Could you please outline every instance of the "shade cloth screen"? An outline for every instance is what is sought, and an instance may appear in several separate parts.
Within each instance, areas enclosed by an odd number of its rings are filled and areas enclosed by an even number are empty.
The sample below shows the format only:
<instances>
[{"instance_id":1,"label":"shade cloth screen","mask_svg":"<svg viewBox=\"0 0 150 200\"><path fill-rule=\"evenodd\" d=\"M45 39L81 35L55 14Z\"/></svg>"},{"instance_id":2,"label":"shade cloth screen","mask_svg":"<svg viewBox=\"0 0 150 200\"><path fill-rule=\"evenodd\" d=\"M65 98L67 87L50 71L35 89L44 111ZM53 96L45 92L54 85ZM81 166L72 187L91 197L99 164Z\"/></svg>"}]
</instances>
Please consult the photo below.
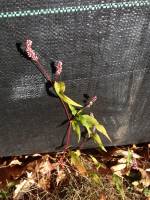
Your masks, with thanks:
<instances>
[{"instance_id":1,"label":"shade cloth screen","mask_svg":"<svg viewBox=\"0 0 150 200\"><path fill-rule=\"evenodd\" d=\"M21 55L19 51L20 45L27 39L33 40L33 47L38 53L44 66L51 72L51 65L52 61L60 60L63 61L63 73L61 76L61 80L65 81L68 96L80 103L84 100L83 94L91 96L97 95L98 99L92 108L92 112L94 112L97 119L103 123L112 139L112 144L104 139L105 145L119 145L146 142L150 142L150 30L150 1L134 0L130 1L120 0L54 0L1 0L0 3L0 156L16 155L40 152L56 151L57 147L61 145L62 140L66 130L66 125L59 126L66 119L58 99L49 95L47 89L45 80L40 73L32 63ZM75 145L76 141L76 137L72 137L72 144ZM93 145L89 143L86 147L90 147Z\"/></svg>"}]
</instances>

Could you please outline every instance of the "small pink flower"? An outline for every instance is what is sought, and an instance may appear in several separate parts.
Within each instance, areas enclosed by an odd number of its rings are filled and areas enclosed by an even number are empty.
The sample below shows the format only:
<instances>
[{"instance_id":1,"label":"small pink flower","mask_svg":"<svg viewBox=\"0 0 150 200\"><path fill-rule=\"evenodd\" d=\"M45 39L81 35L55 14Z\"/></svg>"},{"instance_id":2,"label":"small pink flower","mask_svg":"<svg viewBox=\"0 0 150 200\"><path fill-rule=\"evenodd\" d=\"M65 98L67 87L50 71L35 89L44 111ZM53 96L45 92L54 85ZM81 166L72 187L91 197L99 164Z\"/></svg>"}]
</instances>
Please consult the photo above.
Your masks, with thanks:
<instances>
[{"instance_id":1,"label":"small pink flower","mask_svg":"<svg viewBox=\"0 0 150 200\"><path fill-rule=\"evenodd\" d=\"M56 65L56 71L55 75L55 79L56 81L62 72L62 62L60 61L58 61Z\"/></svg>"},{"instance_id":2,"label":"small pink flower","mask_svg":"<svg viewBox=\"0 0 150 200\"><path fill-rule=\"evenodd\" d=\"M97 100L97 96L92 97L91 99L87 104L87 106L88 108L92 106L95 101Z\"/></svg>"},{"instance_id":3,"label":"small pink flower","mask_svg":"<svg viewBox=\"0 0 150 200\"><path fill-rule=\"evenodd\" d=\"M59 60L56 66L56 76L60 76L60 75L62 72L62 62L60 61Z\"/></svg>"},{"instance_id":4,"label":"small pink flower","mask_svg":"<svg viewBox=\"0 0 150 200\"><path fill-rule=\"evenodd\" d=\"M32 48L32 41L31 40L27 40L25 44L26 52L28 56L29 57L34 61L36 61L37 62L39 58L38 57L34 50Z\"/></svg>"}]
</instances>

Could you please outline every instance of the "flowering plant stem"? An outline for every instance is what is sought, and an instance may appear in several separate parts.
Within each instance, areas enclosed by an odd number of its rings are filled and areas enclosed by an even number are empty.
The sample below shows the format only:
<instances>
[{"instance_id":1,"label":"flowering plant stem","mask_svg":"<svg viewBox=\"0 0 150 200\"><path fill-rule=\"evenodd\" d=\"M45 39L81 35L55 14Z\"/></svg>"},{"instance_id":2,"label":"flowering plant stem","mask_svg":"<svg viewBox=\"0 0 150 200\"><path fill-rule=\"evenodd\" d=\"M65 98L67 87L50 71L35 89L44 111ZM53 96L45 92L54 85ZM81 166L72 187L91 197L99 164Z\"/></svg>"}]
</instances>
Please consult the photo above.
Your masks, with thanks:
<instances>
[{"instance_id":1,"label":"flowering plant stem","mask_svg":"<svg viewBox=\"0 0 150 200\"><path fill-rule=\"evenodd\" d=\"M68 124L66 137L67 139L66 138L66 142L65 146L64 151L66 151L68 147L70 142L71 128L71 118L69 114L67 106L65 104L59 96L57 95L59 100L61 103L63 108L68 121ZM39 70L46 79L46 80L50 82L52 86L54 91L55 91L54 88L54 84L50 77L49 73L47 71L44 67L39 60L38 58L38 61L35 62L36 65Z\"/></svg>"},{"instance_id":2,"label":"flowering plant stem","mask_svg":"<svg viewBox=\"0 0 150 200\"><path fill-rule=\"evenodd\" d=\"M65 154L70 143L71 131L71 118L69 114L67 106L65 104L59 96L57 94L59 101L60 101L63 108L68 121L68 124L66 134L66 145L65 143L63 154L59 161L62 166L64 166L63 159L64 161L65 155ZM53 89L55 92L54 88L54 84L50 77L49 73L47 71L44 67L40 62L39 60L35 62L36 65L39 70L46 79L46 80L50 82L52 87L53 87Z\"/></svg>"},{"instance_id":3,"label":"flowering plant stem","mask_svg":"<svg viewBox=\"0 0 150 200\"><path fill-rule=\"evenodd\" d=\"M110 140L110 139L103 125L98 122L92 113L88 114L90 115L84 113L85 109L90 108L97 99L97 96L92 97L84 106L81 105L71 99L64 94L65 90L65 83L60 81L58 81L60 75L62 71L62 63L61 61L57 62L55 75L54 80L52 80L49 73L41 63L39 58L38 56L32 48L32 42L31 40L27 40L25 45L25 49L28 56L34 63L38 69L49 83L50 83L53 90L56 94L64 110L65 114L67 118L67 124L68 122L66 133L66 142L64 146L64 149L62 157L60 159L60 163L63 167L64 163L64 160L66 152L67 151L70 144L71 136L71 128L73 128L73 130L76 134L78 138L78 143L80 142L81 136L81 131L80 126L84 127L88 136L88 140L91 139L103 150L106 151L99 135L97 132L101 133ZM82 147L85 141L83 141L80 145L79 149L80 148ZM76 156L80 156L78 152Z\"/></svg>"}]
</instances>

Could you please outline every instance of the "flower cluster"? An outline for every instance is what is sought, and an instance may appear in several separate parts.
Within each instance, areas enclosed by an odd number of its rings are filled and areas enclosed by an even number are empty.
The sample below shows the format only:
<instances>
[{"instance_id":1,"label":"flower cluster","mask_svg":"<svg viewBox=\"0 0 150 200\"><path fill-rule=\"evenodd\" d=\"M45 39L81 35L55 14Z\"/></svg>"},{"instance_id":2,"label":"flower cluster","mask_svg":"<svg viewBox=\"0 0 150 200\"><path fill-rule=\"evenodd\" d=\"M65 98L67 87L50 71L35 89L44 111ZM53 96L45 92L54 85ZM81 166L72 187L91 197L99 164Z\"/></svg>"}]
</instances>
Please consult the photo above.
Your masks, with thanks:
<instances>
[{"instance_id":1,"label":"flower cluster","mask_svg":"<svg viewBox=\"0 0 150 200\"><path fill-rule=\"evenodd\" d=\"M97 99L97 96L93 96L95 97L92 97L90 101L88 102L86 106L89 108L90 108Z\"/></svg>"},{"instance_id":2,"label":"flower cluster","mask_svg":"<svg viewBox=\"0 0 150 200\"><path fill-rule=\"evenodd\" d=\"M32 48L32 41L30 40L26 40L25 47L26 52L29 58L33 59L32 60L37 62L39 58L38 57L34 50Z\"/></svg>"},{"instance_id":3,"label":"flower cluster","mask_svg":"<svg viewBox=\"0 0 150 200\"><path fill-rule=\"evenodd\" d=\"M58 61L56 65L56 71L55 76L55 80L57 80L57 79L60 75L62 72L62 62L60 61Z\"/></svg>"}]
</instances>

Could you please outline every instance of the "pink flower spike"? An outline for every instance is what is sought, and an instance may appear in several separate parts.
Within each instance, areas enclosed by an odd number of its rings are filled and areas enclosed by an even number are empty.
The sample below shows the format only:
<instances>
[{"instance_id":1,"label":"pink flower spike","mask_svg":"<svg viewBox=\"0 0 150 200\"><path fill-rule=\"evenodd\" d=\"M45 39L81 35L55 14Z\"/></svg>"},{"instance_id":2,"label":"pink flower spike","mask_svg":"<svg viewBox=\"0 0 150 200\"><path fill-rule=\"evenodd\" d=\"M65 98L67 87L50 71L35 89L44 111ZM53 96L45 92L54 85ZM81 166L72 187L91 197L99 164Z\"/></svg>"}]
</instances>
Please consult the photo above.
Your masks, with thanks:
<instances>
[{"instance_id":1,"label":"pink flower spike","mask_svg":"<svg viewBox=\"0 0 150 200\"><path fill-rule=\"evenodd\" d=\"M60 75L62 72L62 62L60 61L59 60L56 66L56 76L60 76Z\"/></svg>"},{"instance_id":2,"label":"pink flower spike","mask_svg":"<svg viewBox=\"0 0 150 200\"><path fill-rule=\"evenodd\" d=\"M91 101L94 103L97 99L97 96L93 96L95 97L92 97Z\"/></svg>"},{"instance_id":3,"label":"pink flower spike","mask_svg":"<svg viewBox=\"0 0 150 200\"><path fill-rule=\"evenodd\" d=\"M88 108L92 106L95 101L97 100L97 96L92 97L91 99L87 104L87 106Z\"/></svg>"},{"instance_id":4,"label":"pink flower spike","mask_svg":"<svg viewBox=\"0 0 150 200\"><path fill-rule=\"evenodd\" d=\"M26 52L29 58L33 59L32 60L37 62L39 58L38 57L34 50L32 48L32 41L31 40L27 40L25 44Z\"/></svg>"},{"instance_id":5,"label":"pink flower spike","mask_svg":"<svg viewBox=\"0 0 150 200\"><path fill-rule=\"evenodd\" d=\"M56 82L58 78L62 72L62 62L60 61L58 61L56 65L56 71L55 76L55 80Z\"/></svg>"}]
</instances>

